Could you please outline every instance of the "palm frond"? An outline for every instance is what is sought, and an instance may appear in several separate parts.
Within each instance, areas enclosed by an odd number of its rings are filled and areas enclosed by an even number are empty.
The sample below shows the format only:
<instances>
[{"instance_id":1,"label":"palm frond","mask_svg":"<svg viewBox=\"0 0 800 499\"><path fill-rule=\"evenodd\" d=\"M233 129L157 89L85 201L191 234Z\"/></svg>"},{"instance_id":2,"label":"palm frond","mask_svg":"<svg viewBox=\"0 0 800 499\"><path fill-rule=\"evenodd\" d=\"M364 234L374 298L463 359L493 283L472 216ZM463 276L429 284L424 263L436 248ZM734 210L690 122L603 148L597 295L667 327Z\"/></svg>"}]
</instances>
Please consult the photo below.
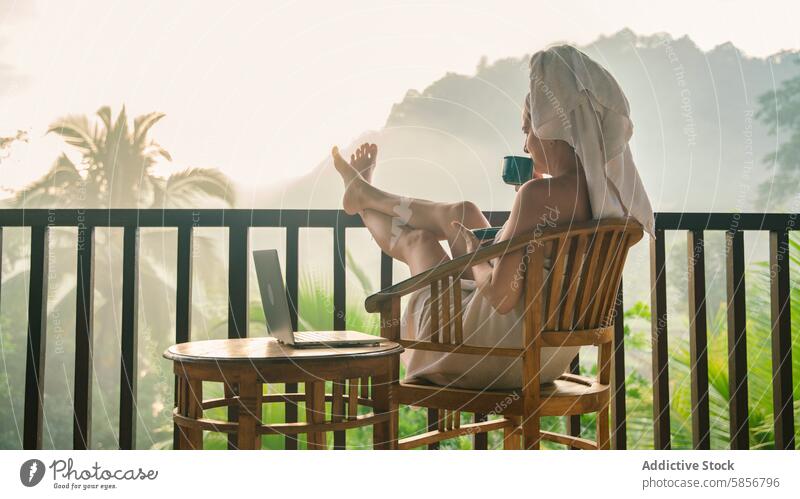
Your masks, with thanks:
<instances>
[{"instance_id":1,"label":"palm frond","mask_svg":"<svg viewBox=\"0 0 800 499\"><path fill-rule=\"evenodd\" d=\"M200 194L220 199L225 201L231 206L235 204L235 193L229 187L230 181L227 176L218 170L214 169L200 168L190 168L171 175L166 180L165 196L166 196L165 202L169 202L170 198L174 196L180 197L187 193L194 194Z\"/></svg>"},{"instance_id":2,"label":"palm frond","mask_svg":"<svg viewBox=\"0 0 800 499\"><path fill-rule=\"evenodd\" d=\"M371 280L362 267L358 264L349 249L346 253L347 268L354 274L360 285L365 295L371 294L374 290Z\"/></svg>"},{"instance_id":3,"label":"palm frond","mask_svg":"<svg viewBox=\"0 0 800 499\"><path fill-rule=\"evenodd\" d=\"M110 106L103 106L96 113L103 123L106 130L110 130L112 127L112 112Z\"/></svg>"},{"instance_id":4,"label":"palm frond","mask_svg":"<svg viewBox=\"0 0 800 499\"><path fill-rule=\"evenodd\" d=\"M63 196L83 181L76 167L63 153L44 176L30 184L16 193L12 202L16 206L29 205L44 206L42 205L61 206L66 202Z\"/></svg>"},{"instance_id":5,"label":"palm frond","mask_svg":"<svg viewBox=\"0 0 800 499\"><path fill-rule=\"evenodd\" d=\"M92 128L86 116L68 116L59 119L52 123L46 133L55 133L61 136L67 143L76 148L83 154L87 156L96 156L99 151L98 136L97 131Z\"/></svg>"},{"instance_id":6,"label":"palm frond","mask_svg":"<svg viewBox=\"0 0 800 499\"><path fill-rule=\"evenodd\" d=\"M136 117L134 121L134 130L132 143L135 145L143 145L147 134L151 127L153 126L165 116L165 114L160 112L152 112L147 114Z\"/></svg>"}]
</instances>

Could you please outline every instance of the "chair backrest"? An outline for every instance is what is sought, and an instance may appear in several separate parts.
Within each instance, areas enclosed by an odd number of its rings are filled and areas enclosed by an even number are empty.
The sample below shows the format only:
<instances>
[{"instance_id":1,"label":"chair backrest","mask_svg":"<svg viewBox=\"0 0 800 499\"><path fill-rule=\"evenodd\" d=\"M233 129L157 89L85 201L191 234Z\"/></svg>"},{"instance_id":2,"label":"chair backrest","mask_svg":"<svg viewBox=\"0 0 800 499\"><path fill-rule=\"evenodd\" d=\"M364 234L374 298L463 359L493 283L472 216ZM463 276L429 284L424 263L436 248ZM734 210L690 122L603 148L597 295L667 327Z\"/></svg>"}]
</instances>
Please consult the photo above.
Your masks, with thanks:
<instances>
[{"instance_id":1,"label":"chair backrest","mask_svg":"<svg viewBox=\"0 0 800 499\"><path fill-rule=\"evenodd\" d=\"M477 262L499 257L510 251L523 250L525 254L525 344L530 345L533 334L542 338L541 346L598 345L608 342L609 326L613 325L612 312L628 248L642 238L642 228L637 222L626 218L585 222L517 236L510 240L483 248L475 253L460 257L395 285L367 298L366 307L369 312L381 311L381 335L410 349L495 356L519 357L523 349L465 345L462 319L460 278L467 269ZM427 340L400 338L400 297L427 286L431 289L430 328ZM528 269L543 269L545 255L552 260L550 275Z\"/></svg>"},{"instance_id":2,"label":"chair backrest","mask_svg":"<svg viewBox=\"0 0 800 499\"><path fill-rule=\"evenodd\" d=\"M589 225L584 224L579 228L567 227L530 243L525 256L531 261L526 270L523 376L524 382L523 397L527 406L533 414L539 405L540 348L545 347L598 346L597 376L594 381L574 379L585 386L595 386L607 399L610 380L615 304L628 249L642 238L642 226L625 218L624 220L601 220ZM551 260L550 272L546 275L541 270L546 256Z\"/></svg>"},{"instance_id":3,"label":"chair backrest","mask_svg":"<svg viewBox=\"0 0 800 499\"><path fill-rule=\"evenodd\" d=\"M624 266L629 248L642 238L643 232L639 224L629 219L599 220L595 226L583 226L579 229L564 227L562 231L550 233L539 241L534 238L528 246L526 258L531 263L526 270L526 304L534 309L540 307L541 315L533 314L533 325L540 331L567 331L599 329L614 325L615 304ZM533 269L542 268L545 257L551 261L550 272L539 278L540 272L533 274Z\"/></svg>"}]
</instances>

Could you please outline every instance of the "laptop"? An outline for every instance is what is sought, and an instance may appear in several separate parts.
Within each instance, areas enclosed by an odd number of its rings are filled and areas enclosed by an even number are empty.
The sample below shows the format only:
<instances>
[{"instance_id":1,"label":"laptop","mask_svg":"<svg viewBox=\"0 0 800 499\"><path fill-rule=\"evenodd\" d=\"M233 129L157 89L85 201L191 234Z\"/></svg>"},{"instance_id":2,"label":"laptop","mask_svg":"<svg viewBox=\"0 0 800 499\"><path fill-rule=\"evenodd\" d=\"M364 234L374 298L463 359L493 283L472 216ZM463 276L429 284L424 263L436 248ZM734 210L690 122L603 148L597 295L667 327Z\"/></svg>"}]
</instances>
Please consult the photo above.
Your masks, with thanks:
<instances>
[{"instance_id":1,"label":"laptop","mask_svg":"<svg viewBox=\"0 0 800 499\"><path fill-rule=\"evenodd\" d=\"M295 332L292 327L289 308L277 251L273 249L253 251L256 273L269 334L280 342L298 348L325 347L345 347L371 345L378 345L382 338L355 331Z\"/></svg>"}]
</instances>

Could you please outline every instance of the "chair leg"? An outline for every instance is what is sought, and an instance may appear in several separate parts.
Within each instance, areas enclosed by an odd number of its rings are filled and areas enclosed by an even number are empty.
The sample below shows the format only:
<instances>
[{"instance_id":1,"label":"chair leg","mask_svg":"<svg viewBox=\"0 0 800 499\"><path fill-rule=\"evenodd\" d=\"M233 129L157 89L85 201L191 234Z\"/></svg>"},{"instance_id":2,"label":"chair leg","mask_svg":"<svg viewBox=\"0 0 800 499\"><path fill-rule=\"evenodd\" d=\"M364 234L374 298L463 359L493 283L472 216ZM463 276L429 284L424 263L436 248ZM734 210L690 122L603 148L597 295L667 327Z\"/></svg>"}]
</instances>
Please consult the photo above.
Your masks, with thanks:
<instances>
[{"instance_id":1,"label":"chair leg","mask_svg":"<svg viewBox=\"0 0 800 499\"><path fill-rule=\"evenodd\" d=\"M609 424L609 412L608 407L606 407L598 411L596 421L596 432L598 449L603 450L608 450L610 447Z\"/></svg>"},{"instance_id":2,"label":"chair leg","mask_svg":"<svg viewBox=\"0 0 800 499\"><path fill-rule=\"evenodd\" d=\"M519 417L511 416L505 417L512 422L512 425L505 428L504 427L503 450L519 450L520 448L522 433L520 426L521 421Z\"/></svg>"},{"instance_id":3,"label":"chair leg","mask_svg":"<svg viewBox=\"0 0 800 499\"><path fill-rule=\"evenodd\" d=\"M540 420L538 415L531 415L524 420L522 426L523 431L524 449L529 450L539 450L541 438L540 429Z\"/></svg>"}]
</instances>

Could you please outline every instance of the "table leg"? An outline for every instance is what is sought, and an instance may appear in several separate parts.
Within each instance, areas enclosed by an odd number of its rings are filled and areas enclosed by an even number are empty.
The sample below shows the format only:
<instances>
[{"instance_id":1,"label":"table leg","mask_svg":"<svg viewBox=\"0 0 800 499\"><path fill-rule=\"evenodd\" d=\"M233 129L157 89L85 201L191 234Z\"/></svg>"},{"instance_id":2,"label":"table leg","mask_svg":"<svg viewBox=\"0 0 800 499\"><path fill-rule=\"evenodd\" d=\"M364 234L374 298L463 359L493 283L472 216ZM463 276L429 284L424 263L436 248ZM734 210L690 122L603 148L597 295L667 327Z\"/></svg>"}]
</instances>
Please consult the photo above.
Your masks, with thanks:
<instances>
[{"instance_id":1,"label":"table leg","mask_svg":"<svg viewBox=\"0 0 800 499\"><path fill-rule=\"evenodd\" d=\"M202 418L203 413L202 406L202 380L188 379L183 376L178 376L178 411L182 416L196 420ZM202 430L198 428L192 428L179 426L178 449L187 450L195 449L202 450L203 445L202 440Z\"/></svg>"},{"instance_id":2,"label":"table leg","mask_svg":"<svg viewBox=\"0 0 800 499\"><path fill-rule=\"evenodd\" d=\"M260 449L261 438L257 431L257 427L261 422L262 395L263 391L262 385L253 372L253 374L247 373L240 376L238 385L240 406L238 417L239 428L237 441L239 449L245 450Z\"/></svg>"},{"instance_id":3,"label":"table leg","mask_svg":"<svg viewBox=\"0 0 800 499\"><path fill-rule=\"evenodd\" d=\"M238 383L233 379L227 379L223 382L224 388L224 397L230 399L236 397L238 394ZM227 410L229 422L238 422L238 416L239 408L237 404L230 404ZM238 437L236 432L228 433L228 450L236 449L238 445Z\"/></svg>"},{"instance_id":4,"label":"table leg","mask_svg":"<svg viewBox=\"0 0 800 499\"><path fill-rule=\"evenodd\" d=\"M332 385L331 421L332 422L342 422L345 418L345 407L344 398L345 380L333 380ZM339 450L344 450L346 447L346 434L344 430L334 432L334 449Z\"/></svg>"},{"instance_id":5,"label":"table leg","mask_svg":"<svg viewBox=\"0 0 800 499\"><path fill-rule=\"evenodd\" d=\"M388 420L375 424L373 428L373 449L397 450L397 444L399 428L398 414L398 405L396 401L396 392L399 382L399 358L395 356L388 363L387 370L383 373L372 378L372 384L373 410L376 415L385 413L389 414Z\"/></svg>"},{"instance_id":6,"label":"table leg","mask_svg":"<svg viewBox=\"0 0 800 499\"><path fill-rule=\"evenodd\" d=\"M321 424L325 422L326 413L325 408L325 381L305 382L306 398L306 422L309 424ZM307 435L307 446L309 450L321 450L327 448L326 432L309 432Z\"/></svg>"}]
</instances>

